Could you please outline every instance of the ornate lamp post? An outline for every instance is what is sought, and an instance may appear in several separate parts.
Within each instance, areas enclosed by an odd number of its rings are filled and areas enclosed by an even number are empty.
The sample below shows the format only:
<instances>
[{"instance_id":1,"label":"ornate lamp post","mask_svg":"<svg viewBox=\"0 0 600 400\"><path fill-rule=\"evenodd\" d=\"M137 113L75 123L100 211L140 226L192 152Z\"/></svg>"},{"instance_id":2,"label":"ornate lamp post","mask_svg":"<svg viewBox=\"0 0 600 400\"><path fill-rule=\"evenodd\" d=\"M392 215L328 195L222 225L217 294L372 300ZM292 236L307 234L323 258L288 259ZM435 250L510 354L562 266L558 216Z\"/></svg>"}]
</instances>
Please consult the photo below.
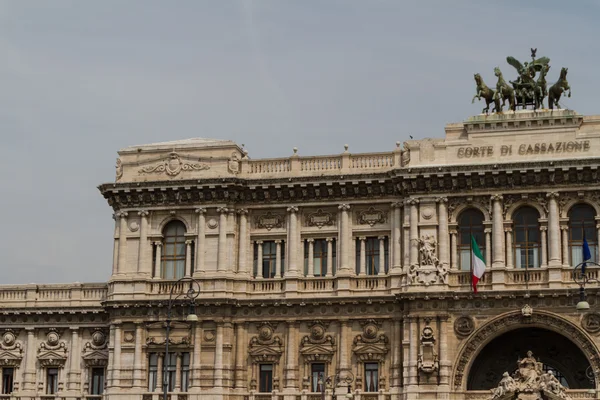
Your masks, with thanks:
<instances>
[{"instance_id":1,"label":"ornate lamp post","mask_svg":"<svg viewBox=\"0 0 600 400\"><path fill-rule=\"evenodd\" d=\"M177 300L184 299L184 301L189 303L190 309L186 317L187 322L198 322L198 317L195 313L195 299L200 295L200 283L191 277L183 277L172 284L167 307L166 331L165 354L165 358L163 364L163 400L167 400L169 385L169 378L168 373L170 364L169 349L169 340L171 321L171 315L173 306ZM186 292L177 294L174 298L173 296L175 288L179 286L178 284L183 282L189 282L189 287Z\"/></svg>"},{"instance_id":2,"label":"ornate lamp post","mask_svg":"<svg viewBox=\"0 0 600 400\"><path fill-rule=\"evenodd\" d=\"M339 383L344 382L347 384L348 391L346 395L346 399L352 399L353 395L351 392L351 384L354 380L354 375L349 371L342 371L337 374L325 378L322 373L318 382L321 387L321 400L325 400L325 390L327 385L331 385L333 382L333 391L332 396L335 400L335 388ZM339 376L343 373L344 375L343 377Z\"/></svg>"},{"instance_id":3,"label":"ornate lamp post","mask_svg":"<svg viewBox=\"0 0 600 400\"><path fill-rule=\"evenodd\" d=\"M576 306L577 311L583 312L589 310L590 306L586 299L585 289L585 285L590 282L600 282L598 279L590 277L586 272L584 266L588 267L587 266L591 265L596 266L600 266L598 263L590 261L586 261L579 264L574 268L572 277L575 282L579 285L579 301Z\"/></svg>"}]
</instances>

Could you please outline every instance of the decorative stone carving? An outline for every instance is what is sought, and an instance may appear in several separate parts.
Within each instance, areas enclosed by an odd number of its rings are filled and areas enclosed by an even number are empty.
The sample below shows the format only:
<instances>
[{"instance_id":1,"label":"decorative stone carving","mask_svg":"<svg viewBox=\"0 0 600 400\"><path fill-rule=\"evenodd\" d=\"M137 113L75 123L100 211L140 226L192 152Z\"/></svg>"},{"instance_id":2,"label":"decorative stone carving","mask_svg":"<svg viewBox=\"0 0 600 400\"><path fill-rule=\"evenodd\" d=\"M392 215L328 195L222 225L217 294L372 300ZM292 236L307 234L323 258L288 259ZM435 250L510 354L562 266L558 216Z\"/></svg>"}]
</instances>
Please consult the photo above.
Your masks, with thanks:
<instances>
[{"instance_id":1,"label":"decorative stone carving","mask_svg":"<svg viewBox=\"0 0 600 400\"><path fill-rule=\"evenodd\" d=\"M82 360L87 367L102 366L108 366L108 341L106 332L101 329L95 329L91 335L91 341L85 343L82 353L83 353Z\"/></svg>"},{"instance_id":2,"label":"decorative stone carving","mask_svg":"<svg viewBox=\"0 0 600 400\"><path fill-rule=\"evenodd\" d=\"M283 348L282 339L278 336L274 334L277 324L270 322L262 322L257 325L258 334L251 338L248 349L248 353L252 363L256 365L262 363L272 363L276 365L280 363L281 356L283 353ZM279 390L279 377L273 375L273 390ZM256 388L256 381L254 373L250 385L251 388ZM274 371L278 370L274 365Z\"/></svg>"},{"instance_id":3,"label":"decorative stone carving","mask_svg":"<svg viewBox=\"0 0 600 400\"><path fill-rule=\"evenodd\" d=\"M260 215L255 218L255 224L258 229L266 229L269 231L275 228L279 229L284 227L284 221L285 219L283 215L275 214L271 212L267 212L266 214Z\"/></svg>"},{"instance_id":4,"label":"decorative stone carving","mask_svg":"<svg viewBox=\"0 0 600 400\"><path fill-rule=\"evenodd\" d=\"M208 228L211 229L215 229L217 228L219 224L217 219L215 218L209 218L206 223Z\"/></svg>"},{"instance_id":5,"label":"decorative stone carving","mask_svg":"<svg viewBox=\"0 0 600 400\"><path fill-rule=\"evenodd\" d=\"M363 225L367 224L372 227L376 224L384 224L386 221L386 213L380 210L376 210L373 206L368 209L357 213L357 223Z\"/></svg>"},{"instance_id":6,"label":"decorative stone carving","mask_svg":"<svg viewBox=\"0 0 600 400\"><path fill-rule=\"evenodd\" d=\"M319 209L315 212L307 214L305 221L306 226L312 227L315 226L320 229L324 226L332 226L336 224L336 220L335 216L331 213L325 212L321 209Z\"/></svg>"},{"instance_id":7,"label":"decorative stone carving","mask_svg":"<svg viewBox=\"0 0 600 400\"><path fill-rule=\"evenodd\" d=\"M420 351L418 355L417 364L418 370L423 373L429 375L439 370L439 362L437 353L435 347L436 340L435 339L433 330L430 325L430 319L425 319L426 324L422 331L420 342Z\"/></svg>"},{"instance_id":8,"label":"decorative stone carving","mask_svg":"<svg viewBox=\"0 0 600 400\"><path fill-rule=\"evenodd\" d=\"M457 336L461 337L465 337L470 335L474 331L475 325L473 320L470 316L461 316L456 319L454 323L454 329Z\"/></svg>"},{"instance_id":9,"label":"decorative stone carving","mask_svg":"<svg viewBox=\"0 0 600 400\"><path fill-rule=\"evenodd\" d=\"M204 333L203 338L205 342L209 343L213 343L215 340L216 336L216 332L213 330L205 330Z\"/></svg>"},{"instance_id":10,"label":"decorative stone carving","mask_svg":"<svg viewBox=\"0 0 600 400\"><path fill-rule=\"evenodd\" d=\"M135 332L133 331L125 331L123 335L123 341L126 343L133 343L135 340Z\"/></svg>"},{"instance_id":11,"label":"decorative stone carving","mask_svg":"<svg viewBox=\"0 0 600 400\"><path fill-rule=\"evenodd\" d=\"M173 345L183 347L189 347L191 344L191 326L186 323L176 321L172 321L169 338L169 345ZM147 332L146 341L146 346L158 346L163 347L166 343L165 330L164 323L160 322L152 323L146 325Z\"/></svg>"},{"instance_id":12,"label":"decorative stone carving","mask_svg":"<svg viewBox=\"0 0 600 400\"><path fill-rule=\"evenodd\" d=\"M588 313L583 316L581 323L582 326L587 332L592 333L598 333L600 330L600 314L596 313Z\"/></svg>"},{"instance_id":13,"label":"decorative stone carving","mask_svg":"<svg viewBox=\"0 0 600 400\"><path fill-rule=\"evenodd\" d=\"M149 174L152 173L161 174L164 172L170 176L177 176L182 171L197 171L210 169L209 165L205 163L189 162L182 161L182 157L175 152L171 152L168 157L153 165L144 167L139 170L140 175L145 173Z\"/></svg>"},{"instance_id":14,"label":"decorative stone carving","mask_svg":"<svg viewBox=\"0 0 600 400\"><path fill-rule=\"evenodd\" d=\"M134 221L132 221L129 225L129 229L131 232L135 232L138 231L140 226L138 222Z\"/></svg>"},{"instance_id":15,"label":"decorative stone carving","mask_svg":"<svg viewBox=\"0 0 600 400\"><path fill-rule=\"evenodd\" d=\"M67 351L66 342L60 340L60 332L54 328L50 328L47 332L46 341L41 343L39 348L37 357L39 362L42 367L63 367L67 359Z\"/></svg>"},{"instance_id":16,"label":"decorative stone carving","mask_svg":"<svg viewBox=\"0 0 600 400\"><path fill-rule=\"evenodd\" d=\"M566 390L554 375L552 371L544 372L542 368L542 364L535 359L532 352L528 350L527 357L520 359L517 363L518 368L512 376L506 371L497 388L492 389L492 393L491 400L499 400L520 399L527 400L548 399L552 400L557 399L561 399L570 400L571 398L566 394ZM518 393L518 397L514 396Z\"/></svg>"},{"instance_id":17,"label":"decorative stone carving","mask_svg":"<svg viewBox=\"0 0 600 400\"><path fill-rule=\"evenodd\" d=\"M19 341L17 339L19 331L14 329L8 329L4 330L0 344L0 367L13 367L17 368L20 366L23 355L23 344Z\"/></svg>"},{"instance_id":18,"label":"decorative stone carving","mask_svg":"<svg viewBox=\"0 0 600 400\"><path fill-rule=\"evenodd\" d=\"M448 269L448 265L440 263L440 262L437 256L437 243L434 237L429 234L418 239L420 257L419 258L419 266L411 265L409 268L407 277L409 284L421 283L427 286L438 283L446 284L448 279L449 270Z\"/></svg>"},{"instance_id":19,"label":"decorative stone carving","mask_svg":"<svg viewBox=\"0 0 600 400\"><path fill-rule=\"evenodd\" d=\"M376 361L383 362L389 349L388 347L389 339L385 334L379 332L380 324L374 320L361 321L363 329L363 333L356 336L353 342L353 351L358 359L363 362L368 361Z\"/></svg>"},{"instance_id":20,"label":"decorative stone carving","mask_svg":"<svg viewBox=\"0 0 600 400\"><path fill-rule=\"evenodd\" d=\"M240 171L240 157L239 153L234 151L231 156L231 157L228 162L228 171L233 174L238 174Z\"/></svg>"},{"instance_id":21,"label":"decorative stone carving","mask_svg":"<svg viewBox=\"0 0 600 400\"><path fill-rule=\"evenodd\" d=\"M433 208L433 207L428 206L421 208L421 217L425 220L430 220L434 215L435 211Z\"/></svg>"},{"instance_id":22,"label":"decorative stone carving","mask_svg":"<svg viewBox=\"0 0 600 400\"><path fill-rule=\"evenodd\" d=\"M407 142L403 142L403 147L401 151L401 166L404 167L409 165L410 161L410 149Z\"/></svg>"},{"instance_id":23,"label":"decorative stone carving","mask_svg":"<svg viewBox=\"0 0 600 400\"><path fill-rule=\"evenodd\" d=\"M115 165L116 171L116 180L117 182L122 178L123 174L123 169L122 162L120 158L117 158L116 163L116 167Z\"/></svg>"},{"instance_id":24,"label":"decorative stone carving","mask_svg":"<svg viewBox=\"0 0 600 400\"><path fill-rule=\"evenodd\" d=\"M533 311L532 307L528 304L527 304L522 307L521 312L524 317L531 317Z\"/></svg>"}]
</instances>

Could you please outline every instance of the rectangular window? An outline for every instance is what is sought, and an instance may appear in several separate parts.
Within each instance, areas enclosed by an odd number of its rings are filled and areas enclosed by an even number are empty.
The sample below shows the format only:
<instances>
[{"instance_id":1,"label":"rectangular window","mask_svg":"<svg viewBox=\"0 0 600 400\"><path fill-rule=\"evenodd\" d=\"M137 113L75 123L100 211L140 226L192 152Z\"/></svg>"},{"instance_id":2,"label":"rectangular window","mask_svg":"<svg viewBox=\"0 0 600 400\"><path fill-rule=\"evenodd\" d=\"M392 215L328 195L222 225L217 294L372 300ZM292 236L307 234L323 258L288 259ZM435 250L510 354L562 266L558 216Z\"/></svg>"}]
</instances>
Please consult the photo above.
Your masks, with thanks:
<instances>
[{"instance_id":1,"label":"rectangular window","mask_svg":"<svg viewBox=\"0 0 600 400\"><path fill-rule=\"evenodd\" d=\"M167 371L168 391L171 391L170 392L174 391L176 378L176 370L177 354L175 353L169 353L167 358L165 358L165 362L168 362L167 367Z\"/></svg>"},{"instance_id":2,"label":"rectangular window","mask_svg":"<svg viewBox=\"0 0 600 400\"><path fill-rule=\"evenodd\" d=\"M378 363L364 363L365 375L365 392L378 392L378 370L379 366Z\"/></svg>"},{"instance_id":3,"label":"rectangular window","mask_svg":"<svg viewBox=\"0 0 600 400\"><path fill-rule=\"evenodd\" d=\"M328 244L327 240L323 239L315 239L313 242L313 262L314 272L309 270L309 248L310 244L306 241L304 248L304 263L306 274L306 276L325 276L327 272ZM334 265L333 262L335 258L335 250L332 245L332 266Z\"/></svg>"},{"instance_id":4,"label":"rectangular window","mask_svg":"<svg viewBox=\"0 0 600 400\"><path fill-rule=\"evenodd\" d=\"M104 368L92 368L91 373L91 379L90 394L95 395L99 395L103 394L104 388L104 380L105 372Z\"/></svg>"},{"instance_id":5,"label":"rectangular window","mask_svg":"<svg viewBox=\"0 0 600 400\"><path fill-rule=\"evenodd\" d=\"M53 395L57 393L58 389L58 368L47 368L46 375L46 394L48 394Z\"/></svg>"},{"instance_id":6,"label":"rectangular window","mask_svg":"<svg viewBox=\"0 0 600 400\"><path fill-rule=\"evenodd\" d=\"M8 394L12 393L13 389L14 377L14 368L3 368L2 371L2 394Z\"/></svg>"},{"instance_id":7,"label":"rectangular window","mask_svg":"<svg viewBox=\"0 0 600 400\"><path fill-rule=\"evenodd\" d=\"M190 363L190 353L183 353L182 355L181 372L181 391L183 392L187 392L188 390L189 385Z\"/></svg>"},{"instance_id":8,"label":"rectangular window","mask_svg":"<svg viewBox=\"0 0 600 400\"><path fill-rule=\"evenodd\" d=\"M325 386L324 382L325 376L325 364L321 363L312 363L311 366L311 384L312 392L321 392Z\"/></svg>"},{"instance_id":9,"label":"rectangular window","mask_svg":"<svg viewBox=\"0 0 600 400\"><path fill-rule=\"evenodd\" d=\"M273 364L260 364L259 381L259 391L264 393L268 392L272 392L273 368Z\"/></svg>"},{"instance_id":10,"label":"rectangular window","mask_svg":"<svg viewBox=\"0 0 600 400\"><path fill-rule=\"evenodd\" d=\"M150 353L149 356L149 360L148 365L149 363L148 380L148 391L153 392L157 387L158 364L158 353Z\"/></svg>"}]
</instances>

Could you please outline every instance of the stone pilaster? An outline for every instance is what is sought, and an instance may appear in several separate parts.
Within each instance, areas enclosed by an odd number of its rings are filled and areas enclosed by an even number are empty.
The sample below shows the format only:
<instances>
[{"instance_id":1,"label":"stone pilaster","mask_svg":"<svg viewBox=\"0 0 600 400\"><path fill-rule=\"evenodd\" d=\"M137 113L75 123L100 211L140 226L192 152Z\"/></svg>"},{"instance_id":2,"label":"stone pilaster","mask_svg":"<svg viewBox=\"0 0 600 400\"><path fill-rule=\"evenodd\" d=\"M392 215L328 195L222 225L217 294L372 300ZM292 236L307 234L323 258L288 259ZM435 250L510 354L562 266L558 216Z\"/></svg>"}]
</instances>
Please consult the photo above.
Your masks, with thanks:
<instances>
[{"instance_id":1,"label":"stone pilaster","mask_svg":"<svg viewBox=\"0 0 600 400\"><path fill-rule=\"evenodd\" d=\"M555 192L551 192L546 194L548 201L548 253L549 257L548 264L549 267L557 267L561 265L560 254L561 248L560 244L561 240L560 229L560 220L557 199L559 194Z\"/></svg>"},{"instance_id":2,"label":"stone pilaster","mask_svg":"<svg viewBox=\"0 0 600 400\"><path fill-rule=\"evenodd\" d=\"M79 334L79 327L71 327L71 346L69 357L69 364L67 380L67 391L80 391L81 372L80 365L81 360L81 356Z\"/></svg>"},{"instance_id":3,"label":"stone pilaster","mask_svg":"<svg viewBox=\"0 0 600 400\"><path fill-rule=\"evenodd\" d=\"M288 268L286 272L286 277L298 277L298 243L299 245L298 228L297 219L298 207L294 206L287 207L288 217L288 238L287 236L289 253L287 256L288 262Z\"/></svg>"},{"instance_id":4,"label":"stone pilaster","mask_svg":"<svg viewBox=\"0 0 600 400\"><path fill-rule=\"evenodd\" d=\"M297 323L294 321L287 321L287 339L285 344L286 354L286 363L284 367L285 387L287 391L293 391L298 387L297 382L297 378L298 366L297 357L298 345L296 341L297 331Z\"/></svg>"},{"instance_id":5,"label":"stone pilaster","mask_svg":"<svg viewBox=\"0 0 600 400\"><path fill-rule=\"evenodd\" d=\"M193 276L197 277L198 276L205 272L205 260L206 222L205 218L206 210L205 208L197 208L195 211L197 215L197 226L196 230L198 235L196 241L195 264Z\"/></svg>"},{"instance_id":6,"label":"stone pilaster","mask_svg":"<svg viewBox=\"0 0 600 400\"><path fill-rule=\"evenodd\" d=\"M224 207L220 207L216 210L219 214L219 232L218 241L217 264L217 271L220 273L226 272L227 268L227 215L228 209Z\"/></svg>"},{"instance_id":7,"label":"stone pilaster","mask_svg":"<svg viewBox=\"0 0 600 400\"><path fill-rule=\"evenodd\" d=\"M140 217L140 237L138 249L138 255L137 274L142 275L147 277L150 276L152 268L151 261L148 260L151 258L151 253L147 236L148 230L148 218L149 212L146 210L141 210L137 213Z\"/></svg>"},{"instance_id":8,"label":"stone pilaster","mask_svg":"<svg viewBox=\"0 0 600 400\"><path fill-rule=\"evenodd\" d=\"M124 211L120 211L117 215L120 221L119 234L118 258L117 269L117 275L121 275L125 273L126 269L126 265L127 239L126 240L127 232L127 219L128 213Z\"/></svg>"},{"instance_id":9,"label":"stone pilaster","mask_svg":"<svg viewBox=\"0 0 600 400\"><path fill-rule=\"evenodd\" d=\"M247 355L247 322L240 322L235 324L236 332L236 336L235 372L234 388L241 389L245 389L247 385L246 375Z\"/></svg>"},{"instance_id":10,"label":"stone pilaster","mask_svg":"<svg viewBox=\"0 0 600 400\"><path fill-rule=\"evenodd\" d=\"M143 323L139 322L135 326L135 338L134 359L133 386L139 388L143 387L144 380L145 370L143 363L144 356L142 351L143 341L143 333L144 327Z\"/></svg>"},{"instance_id":11,"label":"stone pilaster","mask_svg":"<svg viewBox=\"0 0 600 400\"><path fill-rule=\"evenodd\" d=\"M392 272L401 272L402 268L401 253L401 246L402 240L401 236L402 228L402 223L401 216L403 204L399 202L392 203L393 215L393 219L392 240L391 251L393 256L393 260L391 264L392 268Z\"/></svg>"},{"instance_id":12,"label":"stone pilaster","mask_svg":"<svg viewBox=\"0 0 600 400\"><path fill-rule=\"evenodd\" d=\"M350 260L349 262L351 247L351 235L349 223L349 215L350 205L346 204L341 204L338 208L340 211L340 230L339 234L340 242L340 265L338 275L350 275Z\"/></svg>"},{"instance_id":13,"label":"stone pilaster","mask_svg":"<svg viewBox=\"0 0 600 400\"><path fill-rule=\"evenodd\" d=\"M217 321L216 326L216 343L215 348L214 371L214 387L219 388L223 386L223 357L224 335L224 330L223 321Z\"/></svg>"},{"instance_id":14,"label":"stone pilaster","mask_svg":"<svg viewBox=\"0 0 600 400\"><path fill-rule=\"evenodd\" d=\"M448 199L445 197L441 197L437 199L438 205L438 232L439 254L439 260L440 264L448 266L450 262L449 257L449 247L448 218L447 205Z\"/></svg>"},{"instance_id":15,"label":"stone pilaster","mask_svg":"<svg viewBox=\"0 0 600 400\"><path fill-rule=\"evenodd\" d=\"M116 323L111 326L114 330L113 355L114 353L113 364L113 372L112 374L113 386L120 386L121 359L121 349L122 333L122 329L120 323Z\"/></svg>"},{"instance_id":16,"label":"stone pilaster","mask_svg":"<svg viewBox=\"0 0 600 400\"><path fill-rule=\"evenodd\" d=\"M492 267L504 267L504 255L505 251L504 240L504 225L502 207L502 195L498 194L491 196L492 202L492 227L493 235L492 239L493 243L492 247L493 251L492 258L493 256Z\"/></svg>"},{"instance_id":17,"label":"stone pilaster","mask_svg":"<svg viewBox=\"0 0 600 400\"><path fill-rule=\"evenodd\" d=\"M194 346L192 355L191 366L191 380L190 391L195 392L200 391L201 365L202 343L202 336L203 332L202 327L202 321L195 322L194 331Z\"/></svg>"},{"instance_id":18,"label":"stone pilaster","mask_svg":"<svg viewBox=\"0 0 600 400\"><path fill-rule=\"evenodd\" d=\"M239 209L237 212L239 216L239 238L238 261L238 274L246 277L250 275L249 274L247 263L248 258L247 253L249 237L248 238L247 221L248 209Z\"/></svg>"},{"instance_id":19,"label":"stone pilaster","mask_svg":"<svg viewBox=\"0 0 600 400\"><path fill-rule=\"evenodd\" d=\"M419 199L410 199L408 203L409 203L410 207L410 266L418 265L419 261L419 220L418 209Z\"/></svg>"}]
</instances>

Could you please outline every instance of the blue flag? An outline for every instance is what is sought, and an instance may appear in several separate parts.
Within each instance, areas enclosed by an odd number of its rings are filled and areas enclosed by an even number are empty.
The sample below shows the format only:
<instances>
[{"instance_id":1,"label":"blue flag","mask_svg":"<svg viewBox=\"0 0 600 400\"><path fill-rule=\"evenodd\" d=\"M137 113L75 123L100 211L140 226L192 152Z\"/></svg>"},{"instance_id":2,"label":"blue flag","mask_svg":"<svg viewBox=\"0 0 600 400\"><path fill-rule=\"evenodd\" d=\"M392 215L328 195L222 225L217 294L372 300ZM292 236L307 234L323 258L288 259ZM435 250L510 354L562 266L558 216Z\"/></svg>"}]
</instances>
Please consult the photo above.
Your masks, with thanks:
<instances>
[{"instance_id":1,"label":"blue flag","mask_svg":"<svg viewBox=\"0 0 600 400\"><path fill-rule=\"evenodd\" d=\"M588 243L585 236L585 232L583 238L583 263L581 269L581 274L585 274L586 263L585 262L590 260L592 258Z\"/></svg>"}]
</instances>

